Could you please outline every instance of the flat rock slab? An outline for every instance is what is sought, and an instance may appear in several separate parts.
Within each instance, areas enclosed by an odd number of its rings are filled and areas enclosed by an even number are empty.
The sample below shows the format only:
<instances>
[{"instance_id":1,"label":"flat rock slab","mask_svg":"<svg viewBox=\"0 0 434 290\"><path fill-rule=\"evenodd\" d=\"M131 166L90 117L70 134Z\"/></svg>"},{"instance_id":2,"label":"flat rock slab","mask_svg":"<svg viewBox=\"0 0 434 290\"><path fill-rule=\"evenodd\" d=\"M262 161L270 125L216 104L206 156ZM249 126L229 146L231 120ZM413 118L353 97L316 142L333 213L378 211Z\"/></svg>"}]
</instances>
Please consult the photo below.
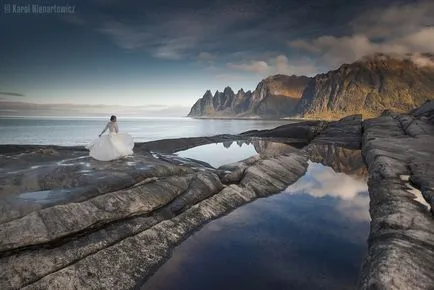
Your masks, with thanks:
<instances>
[{"instance_id":1,"label":"flat rock slab","mask_svg":"<svg viewBox=\"0 0 434 290\"><path fill-rule=\"evenodd\" d=\"M73 287L90 289L111 288L129 288L150 275L168 256L172 248L204 223L256 198L279 192L303 175L307 167L307 156L305 152L286 144L269 146L257 141L263 153L243 163L232 165L232 169L218 170L199 166L195 163L181 162L170 158L160 159L161 154L137 153L132 157L112 162L99 162L88 158L85 151L35 148L15 150L10 150L2 155L6 169L2 173L2 199L6 201L0 225L0 289L7 289L63 289ZM225 185L222 181L224 176L236 171L241 173L237 184ZM8 182L8 176L19 176L16 183ZM87 186L91 189L86 192L70 192ZM35 193L26 191L30 185L40 190ZM39 199L32 201L31 206L23 200L34 198L39 194ZM177 149L197 143L181 142ZM9 173L11 168L23 174ZM91 178L83 179L85 173L91 174ZM45 173L50 175L50 181L43 177ZM55 201L52 196L64 197ZM10 160L28 160L16 163ZM211 138L200 142L216 141Z\"/></svg>"},{"instance_id":2,"label":"flat rock slab","mask_svg":"<svg viewBox=\"0 0 434 290\"><path fill-rule=\"evenodd\" d=\"M16 152L0 155L0 162L2 166L0 170L0 223L19 218L28 213L51 206L75 202L80 202L102 194L126 188L149 179L161 178L176 175L181 176L194 172L191 168L174 165L155 158L150 154L129 156L125 158L109 162L102 162L90 158L85 151L67 150L57 150L49 148L32 150L25 152Z\"/></svg>"},{"instance_id":3,"label":"flat rock slab","mask_svg":"<svg viewBox=\"0 0 434 290\"><path fill-rule=\"evenodd\" d=\"M369 171L370 212L372 220L369 241L369 251L363 267L360 283L360 289L433 289L434 281L434 220L429 208L433 207L434 155L434 136L431 134L433 125L417 116L399 115L388 112L381 117L365 121L363 125L364 132L363 139L363 152ZM421 190L424 198L418 199L409 186L409 182ZM416 112L428 113L423 108ZM424 199L432 204L424 203Z\"/></svg>"}]
</instances>

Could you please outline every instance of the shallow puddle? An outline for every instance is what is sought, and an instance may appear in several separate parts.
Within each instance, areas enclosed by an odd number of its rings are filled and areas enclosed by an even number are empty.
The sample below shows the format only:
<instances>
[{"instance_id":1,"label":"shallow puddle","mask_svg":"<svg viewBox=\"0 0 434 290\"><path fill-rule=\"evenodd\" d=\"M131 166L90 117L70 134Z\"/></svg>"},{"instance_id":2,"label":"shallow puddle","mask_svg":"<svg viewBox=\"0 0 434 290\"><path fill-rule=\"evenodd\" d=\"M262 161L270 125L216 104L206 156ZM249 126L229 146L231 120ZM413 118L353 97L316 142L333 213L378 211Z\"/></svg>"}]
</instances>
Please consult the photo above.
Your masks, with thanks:
<instances>
[{"instance_id":1,"label":"shallow puddle","mask_svg":"<svg viewBox=\"0 0 434 290\"><path fill-rule=\"evenodd\" d=\"M30 192L23 193L18 195L18 200L20 200L42 204L49 204L63 201L72 198L72 196L76 196L86 191L86 188L73 188L69 189L61 189L49 190Z\"/></svg>"},{"instance_id":2,"label":"shallow puddle","mask_svg":"<svg viewBox=\"0 0 434 290\"><path fill-rule=\"evenodd\" d=\"M233 141L210 144L194 147L183 151L179 151L175 153L178 157L202 161L207 163L215 168L217 168L223 165L237 162L248 158L260 153L277 153L281 154L287 152L295 150L295 148L289 145L281 143L265 141L266 140L257 140L249 141L239 140L237 141Z\"/></svg>"},{"instance_id":3,"label":"shallow puddle","mask_svg":"<svg viewBox=\"0 0 434 290\"><path fill-rule=\"evenodd\" d=\"M226 216L209 223L174 250L172 257L143 285L141 289L302 289L352 289L356 287L360 267L367 248L366 242L369 230L369 199L365 177L352 173L358 171L350 166L346 167L351 174L336 172L330 167L317 163L309 162L309 166L305 175L281 193L267 198L262 198L235 210Z\"/></svg>"},{"instance_id":4,"label":"shallow puddle","mask_svg":"<svg viewBox=\"0 0 434 290\"><path fill-rule=\"evenodd\" d=\"M406 175L401 175L400 178L401 180L406 182L405 185L407 188L407 192L411 193L415 196L414 200L421 204L427 211L429 211L431 207L429 203L425 200L421 191L413 186L410 182L410 176Z\"/></svg>"}]
</instances>

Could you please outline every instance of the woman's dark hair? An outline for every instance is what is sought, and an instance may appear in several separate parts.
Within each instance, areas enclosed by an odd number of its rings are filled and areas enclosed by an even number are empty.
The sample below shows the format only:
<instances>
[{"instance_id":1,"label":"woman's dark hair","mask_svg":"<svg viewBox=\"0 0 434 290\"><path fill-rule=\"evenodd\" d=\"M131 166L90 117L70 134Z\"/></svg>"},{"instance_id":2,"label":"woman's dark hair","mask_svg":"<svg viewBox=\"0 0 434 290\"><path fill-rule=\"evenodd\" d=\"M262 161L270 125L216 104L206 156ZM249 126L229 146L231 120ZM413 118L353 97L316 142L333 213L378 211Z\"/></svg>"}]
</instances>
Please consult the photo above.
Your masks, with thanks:
<instances>
[{"instance_id":1,"label":"woman's dark hair","mask_svg":"<svg viewBox=\"0 0 434 290\"><path fill-rule=\"evenodd\" d=\"M110 121L114 121L116 118L115 114L114 116L113 114L110 118Z\"/></svg>"}]
</instances>

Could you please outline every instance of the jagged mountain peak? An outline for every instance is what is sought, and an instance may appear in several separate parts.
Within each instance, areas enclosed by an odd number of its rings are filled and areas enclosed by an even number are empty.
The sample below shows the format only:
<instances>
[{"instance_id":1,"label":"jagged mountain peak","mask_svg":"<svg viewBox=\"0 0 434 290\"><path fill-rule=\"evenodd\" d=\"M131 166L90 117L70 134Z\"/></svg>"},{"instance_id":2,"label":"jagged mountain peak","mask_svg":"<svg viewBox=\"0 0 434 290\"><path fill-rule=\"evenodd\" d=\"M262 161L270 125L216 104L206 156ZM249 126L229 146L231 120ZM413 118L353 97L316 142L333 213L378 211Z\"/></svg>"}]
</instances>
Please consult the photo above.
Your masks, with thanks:
<instances>
[{"instance_id":1,"label":"jagged mountain peak","mask_svg":"<svg viewBox=\"0 0 434 290\"><path fill-rule=\"evenodd\" d=\"M280 74L269 77L261 81L253 92L249 90L246 93L242 88L235 94L230 86L226 86L222 93L217 90L212 99L212 108L210 108L208 103L199 100L193 107L189 115L190 116L225 116L231 116L235 115L250 116L259 115L265 117L280 116L284 116L294 109L296 103L300 98L304 89L310 78L303 76L290 76Z\"/></svg>"},{"instance_id":2,"label":"jagged mountain peak","mask_svg":"<svg viewBox=\"0 0 434 290\"><path fill-rule=\"evenodd\" d=\"M228 87L225 87L223 92L226 94L230 94L228 93L234 94L234 93L231 87L230 86L226 86Z\"/></svg>"},{"instance_id":3,"label":"jagged mountain peak","mask_svg":"<svg viewBox=\"0 0 434 290\"><path fill-rule=\"evenodd\" d=\"M202 98L207 98L211 97L212 99L212 95L211 90L207 90L203 96Z\"/></svg>"},{"instance_id":4,"label":"jagged mountain peak","mask_svg":"<svg viewBox=\"0 0 434 290\"><path fill-rule=\"evenodd\" d=\"M418 106L428 99L434 99L434 55L429 53L407 54L400 55L392 54L377 53L362 58L352 63L341 65L338 69L317 75L312 78L303 76L276 74L263 79L258 84L255 90L245 92L241 88L235 95L231 89L225 88L223 93L216 93L211 101L198 101L193 107L189 116L202 116L207 117L224 116L228 117L241 116L279 117L288 116L302 116L318 118L335 118L354 113L361 113L367 116L375 115L386 109L392 109L396 111L408 111Z\"/></svg>"}]
</instances>

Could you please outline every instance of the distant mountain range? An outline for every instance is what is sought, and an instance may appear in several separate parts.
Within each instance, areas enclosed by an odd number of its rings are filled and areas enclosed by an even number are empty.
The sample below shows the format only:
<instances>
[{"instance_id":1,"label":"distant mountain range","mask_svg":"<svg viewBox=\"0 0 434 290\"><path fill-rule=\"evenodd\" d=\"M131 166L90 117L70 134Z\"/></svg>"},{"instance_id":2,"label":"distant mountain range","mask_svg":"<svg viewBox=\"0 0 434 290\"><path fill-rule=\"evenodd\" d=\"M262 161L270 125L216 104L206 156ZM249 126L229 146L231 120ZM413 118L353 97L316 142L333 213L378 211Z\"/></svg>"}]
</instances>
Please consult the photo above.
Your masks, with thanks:
<instances>
[{"instance_id":1,"label":"distant mountain range","mask_svg":"<svg viewBox=\"0 0 434 290\"><path fill-rule=\"evenodd\" d=\"M408 111L420 105L429 99L434 99L434 55L428 54L410 55L400 56L384 54L375 54L350 64L345 64L337 69L313 77L278 75L271 76L261 81L253 92L240 90L235 94L231 88L227 87L221 92L217 91L213 96L209 89L193 106L188 116L192 117L215 118L247 118L251 117L266 118L299 117L324 118L338 118L344 115L361 113L366 117L377 115L386 109L402 112Z\"/></svg>"}]
</instances>

